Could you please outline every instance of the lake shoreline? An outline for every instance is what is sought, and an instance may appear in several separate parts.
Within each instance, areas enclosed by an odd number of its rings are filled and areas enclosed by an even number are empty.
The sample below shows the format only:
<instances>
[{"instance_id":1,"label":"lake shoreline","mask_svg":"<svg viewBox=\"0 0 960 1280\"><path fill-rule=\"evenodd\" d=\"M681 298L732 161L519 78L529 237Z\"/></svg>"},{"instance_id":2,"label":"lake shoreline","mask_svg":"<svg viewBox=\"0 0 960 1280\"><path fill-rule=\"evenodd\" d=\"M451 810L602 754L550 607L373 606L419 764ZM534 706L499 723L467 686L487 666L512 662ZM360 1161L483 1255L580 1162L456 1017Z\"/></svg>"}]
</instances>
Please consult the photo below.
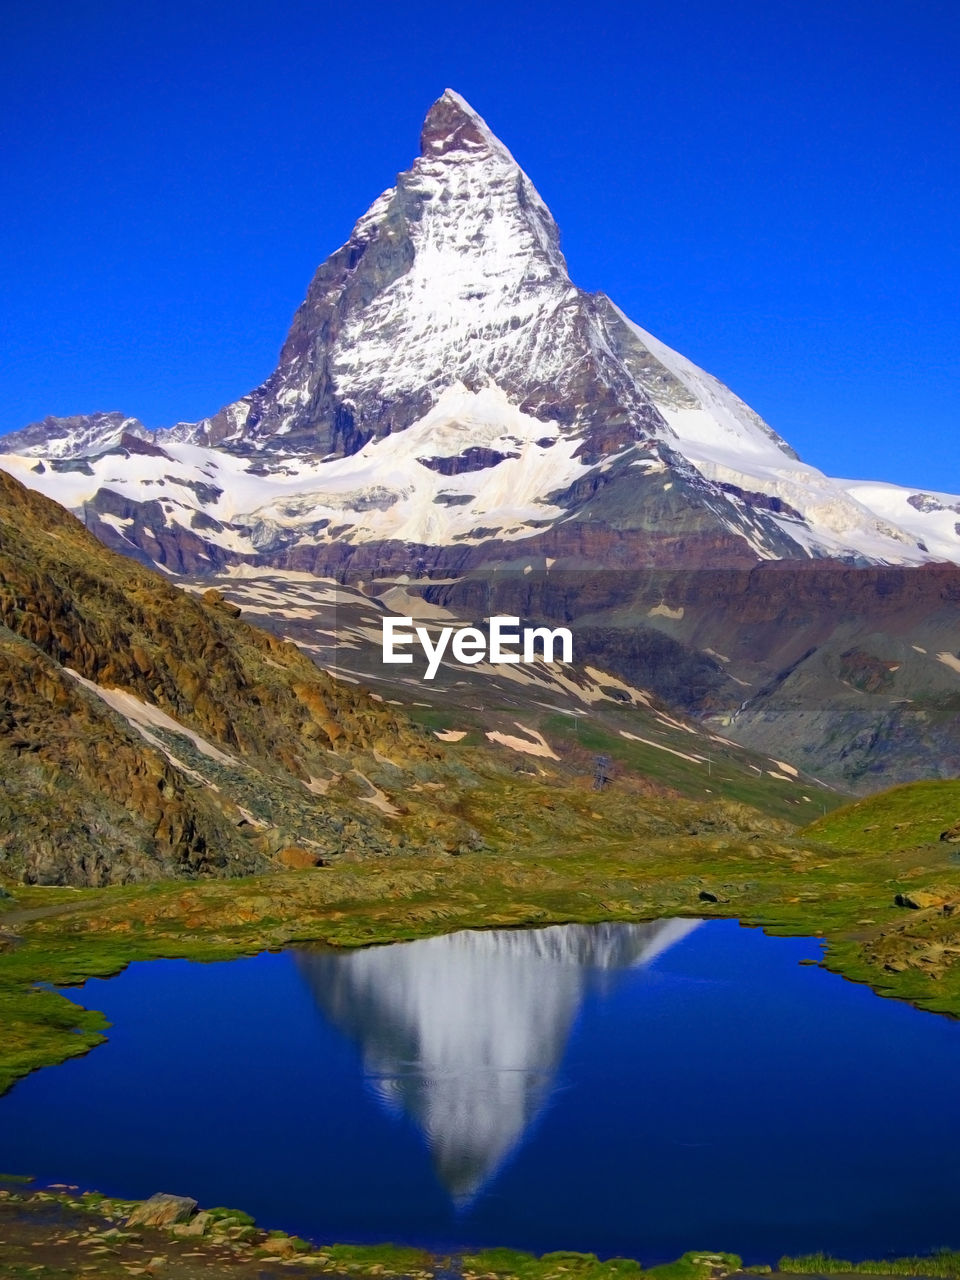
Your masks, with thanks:
<instances>
[{"instance_id":1,"label":"lake shoreline","mask_svg":"<svg viewBox=\"0 0 960 1280\"><path fill-rule=\"evenodd\" d=\"M960 1275L960 1254L947 1252L916 1258L850 1263L814 1256L780 1260L779 1264L743 1267L738 1255L700 1250L669 1263L646 1268L636 1259L598 1259L595 1255L567 1252L537 1256L507 1249L489 1249L477 1254L441 1255L405 1246L320 1244L260 1227L242 1210L191 1208L166 1226L125 1224L149 1202L111 1198L60 1183L37 1187L29 1176L0 1175L0 1280L18 1280L29 1273L65 1280L83 1272L96 1273L97 1280L119 1280L130 1275L162 1276L167 1280L278 1280L282 1277L323 1274L345 1277L406 1277L410 1280L728 1280L733 1277L863 1274L881 1277L913 1276L930 1280L951 1280Z\"/></svg>"},{"instance_id":2,"label":"lake shoreline","mask_svg":"<svg viewBox=\"0 0 960 1280\"><path fill-rule=\"evenodd\" d=\"M901 903L931 884L956 883L957 869L951 846L924 846L898 852L860 853L793 839L689 836L648 841L638 847L599 838L595 851L531 848L515 854L476 854L461 858L401 857L224 881L169 882L87 890L14 886L0 905L0 1015L7 1033L0 1051L0 1097L20 1076L89 1051L105 1040L105 1018L35 984L58 988L82 985L87 978L112 976L137 959L221 960L309 943L349 948L409 940L466 929L647 921L667 917L732 918L775 934L823 938L825 969L928 1012L960 1017L960 914L949 905L910 909Z\"/></svg>"}]
</instances>

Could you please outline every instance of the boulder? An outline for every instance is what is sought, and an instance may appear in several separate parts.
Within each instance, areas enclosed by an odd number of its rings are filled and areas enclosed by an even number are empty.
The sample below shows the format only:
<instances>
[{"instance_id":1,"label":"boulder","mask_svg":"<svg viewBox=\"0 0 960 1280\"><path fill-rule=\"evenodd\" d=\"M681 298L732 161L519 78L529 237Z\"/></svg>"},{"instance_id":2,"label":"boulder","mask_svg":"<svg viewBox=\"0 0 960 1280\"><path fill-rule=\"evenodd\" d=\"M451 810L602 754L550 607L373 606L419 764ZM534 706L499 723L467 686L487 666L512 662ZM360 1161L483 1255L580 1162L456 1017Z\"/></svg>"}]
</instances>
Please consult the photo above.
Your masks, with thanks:
<instances>
[{"instance_id":1,"label":"boulder","mask_svg":"<svg viewBox=\"0 0 960 1280\"><path fill-rule=\"evenodd\" d=\"M895 899L896 905L913 909L924 910L935 908L940 909L947 905L948 899L942 895L924 890L912 890L897 894Z\"/></svg>"},{"instance_id":2,"label":"boulder","mask_svg":"<svg viewBox=\"0 0 960 1280\"><path fill-rule=\"evenodd\" d=\"M938 839L943 842L960 843L960 820L942 832Z\"/></svg>"},{"instance_id":3,"label":"boulder","mask_svg":"<svg viewBox=\"0 0 960 1280\"><path fill-rule=\"evenodd\" d=\"M210 1214L206 1212L201 1212L188 1222L176 1223L172 1229L172 1233L179 1238L190 1238L204 1235L210 1222Z\"/></svg>"},{"instance_id":4,"label":"boulder","mask_svg":"<svg viewBox=\"0 0 960 1280\"><path fill-rule=\"evenodd\" d=\"M192 1217L197 1208L198 1203L195 1199L163 1193L156 1193L135 1208L126 1221L126 1226L167 1227L186 1222Z\"/></svg>"},{"instance_id":5,"label":"boulder","mask_svg":"<svg viewBox=\"0 0 960 1280\"><path fill-rule=\"evenodd\" d=\"M291 845L280 850L277 855L277 860L285 867L292 870L312 869L322 864L322 858L315 852L302 847Z\"/></svg>"},{"instance_id":6,"label":"boulder","mask_svg":"<svg viewBox=\"0 0 960 1280\"><path fill-rule=\"evenodd\" d=\"M260 1243L259 1247L262 1252L282 1258L290 1258L297 1252L296 1245L293 1238L285 1235L277 1234L269 1237Z\"/></svg>"},{"instance_id":7,"label":"boulder","mask_svg":"<svg viewBox=\"0 0 960 1280\"><path fill-rule=\"evenodd\" d=\"M208 605L218 609L231 617L236 618L240 617L242 611L240 607L226 600L221 591L214 588L209 588L203 593L202 600Z\"/></svg>"}]
</instances>

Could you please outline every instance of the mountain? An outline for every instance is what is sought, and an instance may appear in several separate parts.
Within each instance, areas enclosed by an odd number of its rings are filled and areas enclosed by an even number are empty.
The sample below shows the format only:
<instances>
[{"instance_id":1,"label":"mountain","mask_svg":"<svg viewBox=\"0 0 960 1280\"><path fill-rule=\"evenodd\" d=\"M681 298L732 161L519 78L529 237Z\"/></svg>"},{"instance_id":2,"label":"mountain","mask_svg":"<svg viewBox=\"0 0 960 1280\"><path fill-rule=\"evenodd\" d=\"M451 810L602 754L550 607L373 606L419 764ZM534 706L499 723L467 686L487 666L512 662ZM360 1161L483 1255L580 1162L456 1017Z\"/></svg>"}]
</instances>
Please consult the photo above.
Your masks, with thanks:
<instances>
[{"instance_id":1,"label":"mountain","mask_svg":"<svg viewBox=\"0 0 960 1280\"><path fill-rule=\"evenodd\" d=\"M319 267L267 382L208 418L151 433L118 414L45 420L1 441L0 466L77 513L105 544L196 587L212 583L283 636L322 613L300 598L303 574L384 599L396 588L427 614L439 608L475 619L495 611L575 626L580 659L662 699L728 737L795 763L842 786L864 789L960 767L958 659L955 638L960 587L960 497L885 484L832 479L808 464L732 391L628 319L607 296L580 291L570 280L552 215L510 153L462 98L449 90L429 109L418 158L359 220L347 242ZM394 673L360 663L382 691L409 701ZM252 598L257 574L269 578L263 609ZM375 637L354 634L349 647L375 647Z\"/></svg>"},{"instance_id":2,"label":"mountain","mask_svg":"<svg viewBox=\"0 0 960 1280\"><path fill-rule=\"evenodd\" d=\"M3 440L5 450L28 457L46 458L53 461L62 462L94 456L120 443L123 437L149 439L151 433L137 420L115 411L57 418L49 416L18 431L8 434Z\"/></svg>"},{"instance_id":3,"label":"mountain","mask_svg":"<svg viewBox=\"0 0 960 1280\"><path fill-rule=\"evenodd\" d=\"M742 566L762 561L838 557L850 563L960 560L960 499L837 482L804 463L768 425L723 385L633 323L603 294L588 294L571 284L553 218L517 162L464 100L448 89L425 117L419 157L359 220L349 240L319 268L294 319L275 371L263 385L208 419L157 433L153 466L129 442L144 435L134 419L125 429L119 414L46 421L6 439L6 451L53 463L51 474L7 460L23 480L116 529L145 556L170 567L207 555L217 565L243 558L322 573L379 563L397 571L418 564L476 566L515 553L610 565ZM101 455L89 473L54 465Z\"/></svg>"}]
</instances>

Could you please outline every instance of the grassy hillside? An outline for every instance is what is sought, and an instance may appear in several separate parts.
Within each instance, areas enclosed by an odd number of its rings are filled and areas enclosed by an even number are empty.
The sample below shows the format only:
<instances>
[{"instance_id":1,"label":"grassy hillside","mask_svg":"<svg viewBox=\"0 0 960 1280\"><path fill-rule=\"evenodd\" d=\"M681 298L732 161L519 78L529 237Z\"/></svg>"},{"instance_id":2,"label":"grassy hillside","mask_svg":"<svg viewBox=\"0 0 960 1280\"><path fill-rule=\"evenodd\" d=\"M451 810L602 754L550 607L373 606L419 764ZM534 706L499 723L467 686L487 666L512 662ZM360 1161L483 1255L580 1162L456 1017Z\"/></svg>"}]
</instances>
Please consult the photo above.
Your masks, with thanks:
<instances>
[{"instance_id":1,"label":"grassy hillside","mask_svg":"<svg viewBox=\"0 0 960 1280\"><path fill-rule=\"evenodd\" d=\"M960 779L926 781L899 786L837 809L806 827L803 832L809 838L840 849L890 852L938 842L945 833L952 832L954 841L960 844Z\"/></svg>"}]
</instances>

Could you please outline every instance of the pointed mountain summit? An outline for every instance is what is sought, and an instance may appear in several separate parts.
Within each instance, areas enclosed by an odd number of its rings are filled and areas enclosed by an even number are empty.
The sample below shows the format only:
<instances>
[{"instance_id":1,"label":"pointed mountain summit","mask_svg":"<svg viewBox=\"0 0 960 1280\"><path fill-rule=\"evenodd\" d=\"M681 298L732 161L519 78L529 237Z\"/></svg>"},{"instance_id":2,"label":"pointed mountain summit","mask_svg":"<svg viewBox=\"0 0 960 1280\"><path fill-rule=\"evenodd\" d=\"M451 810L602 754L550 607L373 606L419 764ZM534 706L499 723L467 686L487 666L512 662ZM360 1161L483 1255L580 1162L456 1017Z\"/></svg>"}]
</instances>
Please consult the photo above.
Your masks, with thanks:
<instances>
[{"instance_id":1,"label":"pointed mountain summit","mask_svg":"<svg viewBox=\"0 0 960 1280\"><path fill-rule=\"evenodd\" d=\"M515 165L513 158L479 115L459 93L448 88L430 108L425 118L420 137L421 156L437 156L458 150L475 154L479 152L494 153Z\"/></svg>"},{"instance_id":2,"label":"pointed mountain summit","mask_svg":"<svg viewBox=\"0 0 960 1280\"><path fill-rule=\"evenodd\" d=\"M953 496L834 481L803 462L762 419L720 382L631 322L604 293L585 293L571 282L554 219L530 180L484 121L461 96L448 88L428 111L421 134L421 154L359 219L349 239L318 268L283 345L277 368L263 384L209 418L155 433L163 458L148 466L143 451L119 440L114 419L55 419L7 439L9 453L62 460L57 468L5 462L23 478L81 513L102 536L132 553L175 570L219 568L238 559L325 573L427 567L443 572L495 565L522 552L564 567L747 567L764 560L838 559L851 564L960 560L960 504ZM64 473L63 459L89 459L89 466Z\"/></svg>"}]
</instances>

